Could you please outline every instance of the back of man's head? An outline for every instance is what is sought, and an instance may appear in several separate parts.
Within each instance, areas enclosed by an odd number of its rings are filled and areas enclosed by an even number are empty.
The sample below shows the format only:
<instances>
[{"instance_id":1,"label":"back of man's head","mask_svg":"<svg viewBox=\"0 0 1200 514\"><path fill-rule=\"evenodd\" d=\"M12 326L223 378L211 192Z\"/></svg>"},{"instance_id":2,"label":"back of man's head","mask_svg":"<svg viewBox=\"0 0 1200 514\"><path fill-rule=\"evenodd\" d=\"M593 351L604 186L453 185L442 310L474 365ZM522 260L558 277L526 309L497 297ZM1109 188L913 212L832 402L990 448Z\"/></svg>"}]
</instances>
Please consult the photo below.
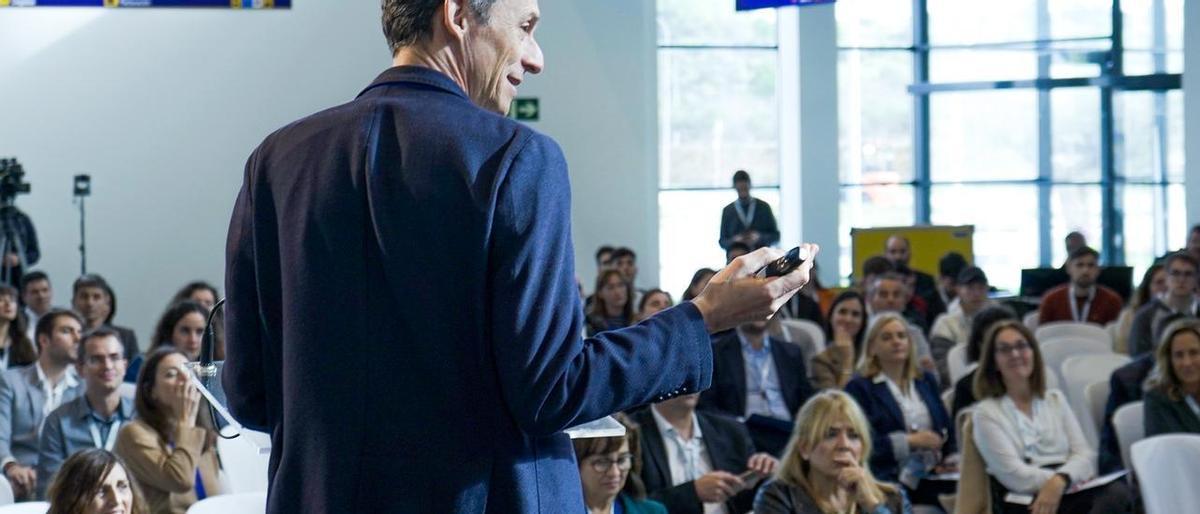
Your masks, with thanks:
<instances>
[{"instance_id":1,"label":"back of man's head","mask_svg":"<svg viewBox=\"0 0 1200 514\"><path fill-rule=\"evenodd\" d=\"M382 0L382 28L390 49L394 55L402 48L412 45L432 34L432 27L435 16L446 0ZM462 0L482 24L487 24L491 9L497 0Z\"/></svg>"}]
</instances>

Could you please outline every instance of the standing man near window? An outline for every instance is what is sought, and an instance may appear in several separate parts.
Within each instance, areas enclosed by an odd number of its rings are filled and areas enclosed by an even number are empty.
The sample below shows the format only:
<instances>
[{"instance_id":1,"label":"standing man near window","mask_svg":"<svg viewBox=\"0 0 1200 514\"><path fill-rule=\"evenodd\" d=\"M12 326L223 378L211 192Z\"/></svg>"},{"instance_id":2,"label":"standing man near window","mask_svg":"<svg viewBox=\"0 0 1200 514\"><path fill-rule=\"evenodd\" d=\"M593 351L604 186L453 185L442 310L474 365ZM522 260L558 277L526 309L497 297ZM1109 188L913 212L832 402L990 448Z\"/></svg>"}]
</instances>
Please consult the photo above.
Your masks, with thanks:
<instances>
[{"instance_id":1,"label":"standing man near window","mask_svg":"<svg viewBox=\"0 0 1200 514\"><path fill-rule=\"evenodd\" d=\"M750 196L751 182L749 174L743 170L738 170L733 176L733 185L739 198L723 209L720 233L720 247L728 251L733 243L738 242L743 243L753 250L759 248L773 245L779 241L780 235L775 217L769 205L765 201Z\"/></svg>"},{"instance_id":2,"label":"standing man near window","mask_svg":"<svg viewBox=\"0 0 1200 514\"><path fill-rule=\"evenodd\" d=\"M481 513L583 512L581 479L566 428L638 406L708 389L712 373L711 334L745 322L765 321L805 284L818 248L806 245L811 258L795 272L777 279L756 279L752 274L783 252L767 248L743 257L715 275L697 299L669 308L638 324L585 340L570 226L570 187L565 157L554 140L504 116L524 79L543 70L543 55L534 35L540 16L537 0L382 0L382 22L394 64L352 101L294 122L272 134L250 155L230 224L227 251L226 362L222 379L232 412L243 424L272 434L267 513L382 512Z\"/></svg>"}]
</instances>

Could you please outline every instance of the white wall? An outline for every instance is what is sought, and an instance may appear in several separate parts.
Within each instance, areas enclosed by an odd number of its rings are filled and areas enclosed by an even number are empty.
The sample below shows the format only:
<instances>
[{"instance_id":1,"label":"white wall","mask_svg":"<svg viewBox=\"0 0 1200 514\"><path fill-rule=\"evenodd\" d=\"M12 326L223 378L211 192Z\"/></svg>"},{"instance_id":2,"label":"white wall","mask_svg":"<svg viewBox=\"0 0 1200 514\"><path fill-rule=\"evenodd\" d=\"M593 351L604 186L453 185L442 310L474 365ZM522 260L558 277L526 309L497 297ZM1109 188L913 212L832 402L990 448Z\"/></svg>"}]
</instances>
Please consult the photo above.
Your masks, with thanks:
<instances>
[{"instance_id":1,"label":"white wall","mask_svg":"<svg viewBox=\"0 0 1200 514\"><path fill-rule=\"evenodd\" d=\"M0 119L0 157L17 156L25 166L34 192L17 200L38 227L44 257L36 267L47 271L56 285L56 304L69 304L70 284L79 273L78 212L71 200L71 177L78 173L92 174L94 196L88 200L88 270L106 275L121 298L116 322L135 328L145 349L154 323L174 290L190 279L223 282L224 237L246 156L270 131L294 119L351 99L391 62L379 26L378 1L341 2L308 0L287 11L167 10L37 8L0 9ZM545 21L538 36L547 54L547 72L527 82L521 94L542 97L543 121L534 125L562 142L573 171L578 266L585 280L592 278L591 252L600 242L626 242L639 250L643 269L657 269L657 212L653 186L656 169L653 3L631 0L596 2L542 1Z\"/></svg>"},{"instance_id":2,"label":"white wall","mask_svg":"<svg viewBox=\"0 0 1200 514\"><path fill-rule=\"evenodd\" d=\"M1190 224L1200 223L1200 80L1189 80L1189 71L1200 72L1200 2L1193 0L1184 2L1184 65L1183 88L1184 97L1185 187L1188 220Z\"/></svg>"}]
</instances>

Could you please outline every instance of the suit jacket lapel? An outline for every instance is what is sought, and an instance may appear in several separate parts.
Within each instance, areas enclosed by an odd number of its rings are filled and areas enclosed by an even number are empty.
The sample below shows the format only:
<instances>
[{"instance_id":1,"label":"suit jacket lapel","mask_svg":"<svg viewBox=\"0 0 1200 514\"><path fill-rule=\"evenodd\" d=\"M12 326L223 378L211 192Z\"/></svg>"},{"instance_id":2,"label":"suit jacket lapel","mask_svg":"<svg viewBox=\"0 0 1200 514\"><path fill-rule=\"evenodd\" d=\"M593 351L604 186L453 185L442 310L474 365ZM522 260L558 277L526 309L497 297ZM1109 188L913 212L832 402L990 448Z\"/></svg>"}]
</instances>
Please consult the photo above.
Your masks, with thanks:
<instances>
[{"instance_id":1,"label":"suit jacket lapel","mask_svg":"<svg viewBox=\"0 0 1200 514\"><path fill-rule=\"evenodd\" d=\"M36 420L39 418L38 414L45 402L42 386L38 383L37 372L35 368L38 364L35 362L26 369L25 378L27 391L26 392L29 402L26 413L31 421L36 424Z\"/></svg>"},{"instance_id":2,"label":"suit jacket lapel","mask_svg":"<svg viewBox=\"0 0 1200 514\"><path fill-rule=\"evenodd\" d=\"M702 440L709 457L713 470L722 470L737 474L744 463L738 463L732 453L724 434L718 432L706 417L697 413L697 421L703 434Z\"/></svg>"},{"instance_id":3,"label":"suit jacket lapel","mask_svg":"<svg viewBox=\"0 0 1200 514\"><path fill-rule=\"evenodd\" d=\"M771 353L775 371L777 375L780 389L783 397L784 402L790 414L794 417L796 413L794 410L798 410L798 399L793 397L795 377L794 370L783 364L790 362L786 350L780 342L771 340ZM792 408L796 405L796 409Z\"/></svg>"},{"instance_id":4,"label":"suit jacket lapel","mask_svg":"<svg viewBox=\"0 0 1200 514\"><path fill-rule=\"evenodd\" d=\"M885 380L872 384L874 394L890 416L901 429L907 430L905 424L903 415L898 404L892 394Z\"/></svg>"},{"instance_id":5,"label":"suit jacket lapel","mask_svg":"<svg viewBox=\"0 0 1200 514\"><path fill-rule=\"evenodd\" d=\"M745 368L745 361L741 349L740 339L734 334L731 338L726 346L726 361L731 363L730 375L733 377L733 384L735 389L734 404L736 415L740 416L744 414L746 410L747 378Z\"/></svg>"},{"instance_id":6,"label":"suit jacket lapel","mask_svg":"<svg viewBox=\"0 0 1200 514\"><path fill-rule=\"evenodd\" d=\"M647 407L641 427L641 433L640 438L646 469L655 479L659 480L660 487L670 487L673 482L670 471L669 458L660 433L650 410L654 407Z\"/></svg>"}]
</instances>

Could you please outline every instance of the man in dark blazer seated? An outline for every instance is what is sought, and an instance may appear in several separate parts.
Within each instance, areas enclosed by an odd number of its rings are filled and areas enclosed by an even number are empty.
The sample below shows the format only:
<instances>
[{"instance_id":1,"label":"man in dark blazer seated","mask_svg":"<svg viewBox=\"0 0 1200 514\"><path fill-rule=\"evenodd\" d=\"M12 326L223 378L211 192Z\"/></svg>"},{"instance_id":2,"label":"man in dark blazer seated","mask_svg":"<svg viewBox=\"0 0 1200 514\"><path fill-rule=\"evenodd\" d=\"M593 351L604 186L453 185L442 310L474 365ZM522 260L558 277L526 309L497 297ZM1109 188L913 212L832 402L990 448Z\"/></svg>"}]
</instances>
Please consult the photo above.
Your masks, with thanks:
<instances>
[{"instance_id":1,"label":"man in dark blazer seated","mask_svg":"<svg viewBox=\"0 0 1200 514\"><path fill-rule=\"evenodd\" d=\"M581 482L566 428L630 408L707 388L711 378L710 333L747 321L766 319L808 280L809 264L780 279L764 280L750 275L783 252L767 249L743 257L715 276L701 296L631 327L584 341L570 230L570 192L566 162L555 141L503 116L525 75L542 70L542 55L533 35L539 17L536 0L384 0L383 25L395 62L352 102L308 117L276 131L250 156L231 220L227 252L226 364L223 379L232 413L244 424L272 434L267 513L450 512L479 513L576 512L583 510Z\"/></svg>"},{"instance_id":2,"label":"man in dark blazer seated","mask_svg":"<svg viewBox=\"0 0 1200 514\"><path fill-rule=\"evenodd\" d=\"M740 324L737 329L715 336L713 343L713 387L702 393L699 403L700 410L711 410L744 420L757 448L779 457L790 435L795 414L807 399L815 392L807 378L804 356L799 346L787 342L771 340L765 321Z\"/></svg>"},{"instance_id":3,"label":"man in dark blazer seated","mask_svg":"<svg viewBox=\"0 0 1200 514\"><path fill-rule=\"evenodd\" d=\"M664 504L671 514L699 514L712 511L722 511L726 514L741 514L751 510L757 486L762 479L771 476L778 464L777 459L765 453L756 453L748 431L734 419L715 413L695 412L698 394L689 394L658 403L632 414L631 418L639 424L642 457L641 478L651 498ZM757 477L744 481L739 476L750 471L757 473Z\"/></svg>"}]
</instances>

